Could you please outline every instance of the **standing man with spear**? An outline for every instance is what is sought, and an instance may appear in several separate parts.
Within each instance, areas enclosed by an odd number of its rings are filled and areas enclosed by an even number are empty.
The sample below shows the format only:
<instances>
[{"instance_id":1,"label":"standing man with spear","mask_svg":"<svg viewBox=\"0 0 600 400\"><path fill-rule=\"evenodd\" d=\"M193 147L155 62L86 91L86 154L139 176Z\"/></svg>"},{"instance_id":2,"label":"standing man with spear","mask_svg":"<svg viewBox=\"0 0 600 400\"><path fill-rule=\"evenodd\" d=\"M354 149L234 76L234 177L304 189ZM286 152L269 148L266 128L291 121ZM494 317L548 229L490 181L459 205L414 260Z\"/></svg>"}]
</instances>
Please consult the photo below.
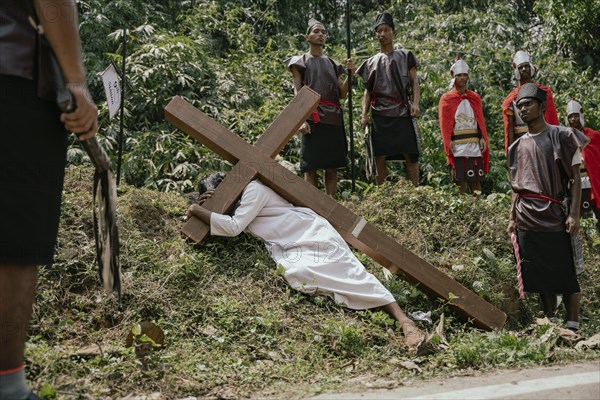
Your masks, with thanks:
<instances>
[{"instance_id":1,"label":"standing man with spear","mask_svg":"<svg viewBox=\"0 0 600 400\"><path fill-rule=\"evenodd\" d=\"M340 78L345 69L338 63L322 53L327 37L327 32L324 24L311 18L308 24L308 28L305 37L310 46L308 52L302 55L292 57L284 62L293 76L295 94L305 85L317 92L321 97L318 108L300 128L302 134L301 167L305 180L313 185L318 187L318 170L325 169L325 190L328 195L334 196L337 190L337 169L345 167L347 163L347 144L340 101L347 96L351 72L355 69L351 59L347 59L348 78L344 81Z\"/></svg>"},{"instance_id":2,"label":"standing man with spear","mask_svg":"<svg viewBox=\"0 0 600 400\"><path fill-rule=\"evenodd\" d=\"M380 13L376 18L373 28L380 45L380 52L367 60L356 71L365 80L365 90L363 98L361 123L364 128L370 123L369 112L371 113L373 129L372 140L372 149L377 170L376 182L379 186L384 182L387 174L386 160L405 160L408 177L415 187L419 185L419 164L418 133L414 119L420 116L420 89L417 73L419 63L412 52L394 48L395 27L392 16L388 13ZM412 93L412 103L409 97Z\"/></svg>"}]
</instances>

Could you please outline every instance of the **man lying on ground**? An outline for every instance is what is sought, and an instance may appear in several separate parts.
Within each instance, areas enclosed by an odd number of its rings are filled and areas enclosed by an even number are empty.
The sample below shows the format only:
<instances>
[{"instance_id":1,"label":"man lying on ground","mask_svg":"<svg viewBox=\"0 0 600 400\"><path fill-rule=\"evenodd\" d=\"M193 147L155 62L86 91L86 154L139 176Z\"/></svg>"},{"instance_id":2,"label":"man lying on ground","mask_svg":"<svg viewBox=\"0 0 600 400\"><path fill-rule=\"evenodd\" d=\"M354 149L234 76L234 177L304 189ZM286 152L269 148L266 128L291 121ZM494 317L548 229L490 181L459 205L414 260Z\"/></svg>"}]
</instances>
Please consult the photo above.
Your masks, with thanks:
<instances>
[{"instance_id":1,"label":"man lying on ground","mask_svg":"<svg viewBox=\"0 0 600 400\"><path fill-rule=\"evenodd\" d=\"M402 327L408 349L415 352L426 338L426 334L418 329L415 324L402 310L392 295L377 278L368 272L343 239L327 220L308 208L294 206L258 180L251 181L244 190L240 201L232 216L212 212L201 206L210 197L225 175L216 173L205 177L200 184L201 195L198 204L194 204L189 207L188 216L195 216L210 225L211 235L234 237L245 231L264 241L274 261L284 269L284 278L295 289L304 293L325 295L351 309L358 310L380 308L391 316Z\"/></svg>"}]
</instances>

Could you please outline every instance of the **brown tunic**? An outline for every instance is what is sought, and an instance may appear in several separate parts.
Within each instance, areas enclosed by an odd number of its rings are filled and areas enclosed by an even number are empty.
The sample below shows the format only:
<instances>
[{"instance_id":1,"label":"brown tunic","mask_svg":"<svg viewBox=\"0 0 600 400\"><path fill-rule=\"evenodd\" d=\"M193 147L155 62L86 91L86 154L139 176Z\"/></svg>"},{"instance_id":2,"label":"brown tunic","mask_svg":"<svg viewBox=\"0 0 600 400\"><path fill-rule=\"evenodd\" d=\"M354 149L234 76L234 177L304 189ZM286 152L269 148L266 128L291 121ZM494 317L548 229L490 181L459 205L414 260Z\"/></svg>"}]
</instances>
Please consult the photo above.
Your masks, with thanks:
<instances>
[{"instance_id":1,"label":"brown tunic","mask_svg":"<svg viewBox=\"0 0 600 400\"><path fill-rule=\"evenodd\" d=\"M581 149L587 142L585 136L575 129L549 125L545 130L536 135L525 135L513 143L508 150L509 175L513 192L517 194L537 194L552 198L562 202L567 194L565 182L572 178L572 162L578 148ZM519 197L515 205L516 209L516 223L519 230L542 232L556 232L565 230L566 215L562 205L544 199L527 197Z\"/></svg>"},{"instance_id":2,"label":"brown tunic","mask_svg":"<svg viewBox=\"0 0 600 400\"><path fill-rule=\"evenodd\" d=\"M28 8L26 4L29 0L22 1L12 0L3 0L0 4L0 75L8 75L15 76L31 80L34 78L34 67L36 47L36 32L28 20Z\"/></svg>"},{"instance_id":3,"label":"brown tunic","mask_svg":"<svg viewBox=\"0 0 600 400\"><path fill-rule=\"evenodd\" d=\"M295 68L302 74L302 83L318 93L321 97L321 101L338 104L340 100L339 77L345 70L342 66L328 56L313 56L309 52L300 56L296 56L286 60L284 62L289 69ZM318 111L321 123L340 126L342 125L342 109L331 104L322 103L318 104Z\"/></svg>"},{"instance_id":4,"label":"brown tunic","mask_svg":"<svg viewBox=\"0 0 600 400\"><path fill-rule=\"evenodd\" d=\"M394 117L409 117L410 115L407 104L411 87L409 72L413 67L418 68L420 64L412 52L404 50L394 50L393 52L387 53L378 53L364 62L355 72L365 80L365 88L375 96L371 106L372 114L375 115Z\"/></svg>"},{"instance_id":5,"label":"brown tunic","mask_svg":"<svg viewBox=\"0 0 600 400\"><path fill-rule=\"evenodd\" d=\"M309 87L320 94L321 98L317 110L320 122L314 123L312 114L308 121L311 126L311 134L301 135L301 148L300 171L304 172L322 169L336 169L345 167L347 158L347 146L341 109L339 105L340 98L339 77L345 70L342 66L327 56L315 56L307 53L300 56L296 56L284 61L288 69L295 68L300 72L302 79L302 84Z\"/></svg>"}]
</instances>

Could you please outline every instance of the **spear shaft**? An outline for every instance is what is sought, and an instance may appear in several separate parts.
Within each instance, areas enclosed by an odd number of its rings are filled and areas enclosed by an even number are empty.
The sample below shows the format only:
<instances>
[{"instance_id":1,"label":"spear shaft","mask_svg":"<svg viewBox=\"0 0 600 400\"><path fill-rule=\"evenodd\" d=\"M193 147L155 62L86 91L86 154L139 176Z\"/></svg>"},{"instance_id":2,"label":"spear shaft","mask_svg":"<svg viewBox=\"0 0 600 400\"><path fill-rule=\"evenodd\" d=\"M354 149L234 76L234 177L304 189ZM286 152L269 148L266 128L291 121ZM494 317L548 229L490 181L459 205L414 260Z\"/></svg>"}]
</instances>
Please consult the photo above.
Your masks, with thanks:
<instances>
[{"instance_id":1,"label":"spear shaft","mask_svg":"<svg viewBox=\"0 0 600 400\"><path fill-rule=\"evenodd\" d=\"M354 193L356 184L355 179L355 162L354 145L353 122L352 112L353 108L352 103L352 83L353 77L350 71L348 71L348 118L349 132L350 144L351 176L351 180L352 184L351 189ZM350 0L346 0L346 27L347 39L346 43L347 53L347 59L351 58L351 44L350 21Z\"/></svg>"}]
</instances>

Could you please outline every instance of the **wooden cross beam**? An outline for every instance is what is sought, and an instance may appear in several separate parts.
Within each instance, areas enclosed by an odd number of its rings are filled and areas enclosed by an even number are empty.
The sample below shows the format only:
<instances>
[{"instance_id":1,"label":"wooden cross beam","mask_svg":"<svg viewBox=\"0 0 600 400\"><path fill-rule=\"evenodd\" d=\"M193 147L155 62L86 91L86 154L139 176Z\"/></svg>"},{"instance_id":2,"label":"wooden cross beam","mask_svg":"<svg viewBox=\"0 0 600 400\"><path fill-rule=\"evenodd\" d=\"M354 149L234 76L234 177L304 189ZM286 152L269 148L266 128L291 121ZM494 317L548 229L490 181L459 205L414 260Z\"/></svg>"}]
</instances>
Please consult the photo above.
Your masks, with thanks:
<instances>
[{"instance_id":1,"label":"wooden cross beam","mask_svg":"<svg viewBox=\"0 0 600 400\"><path fill-rule=\"evenodd\" d=\"M506 314L425 261L384 233L324 193L283 167L273 159L317 105L320 96L305 86L282 113L253 146L179 97L174 97L164 110L168 121L235 165L233 169L219 186L215 193L203 206L214 212L224 213L229 212L249 182L257 178L295 206L309 207L328 220L347 242L390 270L412 283L418 284L428 295L445 300L453 309L479 327L489 330L502 328L506 321ZM197 219L186 224L183 233L198 243L209 233L209 227Z\"/></svg>"},{"instance_id":2,"label":"wooden cross beam","mask_svg":"<svg viewBox=\"0 0 600 400\"><path fill-rule=\"evenodd\" d=\"M175 101L183 100L176 96L165 109L166 119L174 125L211 149L235 166L220 184L214 194L202 205L209 210L222 214L226 214L230 212L239 199L245 187L257 177L257 173L250 169L242 169L238 162L239 158L234 157L227 149L233 146L249 146L246 142L238 136L230 132L210 118L203 114L205 123L209 119L211 129L216 130L222 135L215 140L210 142L200 134L193 134L193 126L188 126L169 111L176 106ZM298 93L293 100L259 138L255 144L253 151L258 151L272 160L279 153L316 107L319 103L320 95L305 85ZM209 233L210 227L198 218L192 217L184 226L182 233L197 243L201 242Z\"/></svg>"}]
</instances>

